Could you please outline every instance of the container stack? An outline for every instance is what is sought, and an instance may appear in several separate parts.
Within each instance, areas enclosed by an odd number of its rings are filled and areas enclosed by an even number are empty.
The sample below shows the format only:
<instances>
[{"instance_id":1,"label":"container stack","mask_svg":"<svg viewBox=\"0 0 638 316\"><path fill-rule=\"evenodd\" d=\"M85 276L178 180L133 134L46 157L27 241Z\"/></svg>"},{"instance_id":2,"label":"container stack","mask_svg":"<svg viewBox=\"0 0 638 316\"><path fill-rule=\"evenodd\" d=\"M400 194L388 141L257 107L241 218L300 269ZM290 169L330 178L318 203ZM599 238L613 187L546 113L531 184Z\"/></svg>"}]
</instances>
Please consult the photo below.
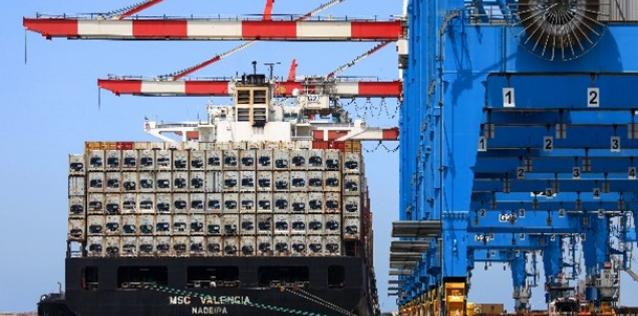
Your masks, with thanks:
<instances>
[{"instance_id":1,"label":"container stack","mask_svg":"<svg viewBox=\"0 0 638 316\"><path fill-rule=\"evenodd\" d=\"M362 219L368 214L361 152L347 152L331 149L315 149L297 144L259 144L239 143L225 144L203 143L178 145L165 143L115 143L89 142L83 155L71 155L69 159L69 224L68 241L81 244L81 255L92 257L117 256L332 256L347 255L346 244L357 244L360 239L367 239L368 228L362 229Z\"/></svg>"}]
</instances>

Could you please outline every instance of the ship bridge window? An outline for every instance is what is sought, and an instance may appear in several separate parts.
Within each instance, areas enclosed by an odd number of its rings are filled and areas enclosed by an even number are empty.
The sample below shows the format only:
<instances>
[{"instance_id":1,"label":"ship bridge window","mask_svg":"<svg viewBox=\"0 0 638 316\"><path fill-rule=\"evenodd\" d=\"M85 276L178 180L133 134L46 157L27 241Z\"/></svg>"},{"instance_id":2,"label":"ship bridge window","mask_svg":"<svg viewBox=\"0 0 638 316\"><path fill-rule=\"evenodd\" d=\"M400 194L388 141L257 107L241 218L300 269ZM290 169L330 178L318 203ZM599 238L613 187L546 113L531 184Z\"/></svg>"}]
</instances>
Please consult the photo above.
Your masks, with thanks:
<instances>
[{"instance_id":1,"label":"ship bridge window","mask_svg":"<svg viewBox=\"0 0 638 316\"><path fill-rule=\"evenodd\" d=\"M239 278L239 272L238 267L232 266L196 266L187 268L187 288L218 288L239 287L240 283Z\"/></svg>"},{"instance_id":2,"label":"ship bridge window","mask_svg":"<svg viewBox=\"0 0 638 316\"><path fill-rule=\"evenodd\" d=\"M159 266L148 267L132 266L118 267L117 278L118 288L125 289L134 289L150 285L167 285L168 277L168 272L167 267Z\"/></svg>"},{"instance_id":3,"label":"ship bridge window","mask_svg":"<svg viewBox=\"0 0 638 316\"><path fill-rule=\"evenodd\" d=\"M82 270L81 287L86 290L97 290L99 285L98 271L98 267L86 267Z\"/></svg>"},{"instance_id":4,"label":"ship bridge window","mask_svg":"<svg viewBox=\"0 0 638 316\"><path fill-rule=\"evenodd\" d=\"M284 266L268 266L266 267L260 267L258 270L259 285L262 286L293 285L303 286L309 282L309 272L308 267Z\"/></svg>"},{"instance_id":5,"label":"ship bridge window","mask_svg":"<svg viewBox=\"0 0 638 316\"><path fill-rule=\"evenodd\" d=\"M237 93L237 103L240 104L249 104L250 102L250 90L238 90Z\"/></svg>"},{"instance_id":6,"label":"ship bridge window","mask_svg":"<svg viewBox=\"0 0 638 316\"><path fill-rule=\"evenodd\" d=\"M254 100L253 98L253 103L258 104L266 104L266 98L267 92L264 88L264 90L259 89L258 91L257 89L253 91L254 95L253 94Z\"/></svg>"},{"instance_id":7,"label":"ship bridge window","mask_svg":"<svg viewBox=\"0 0 638 316\"><path fill-rule=\"evenodd\" d=\"M340 288L344 287L345 277L345 270L343 266L329 266L328 269L328 287L331 288Z\"/></svg>"}]
</instances>

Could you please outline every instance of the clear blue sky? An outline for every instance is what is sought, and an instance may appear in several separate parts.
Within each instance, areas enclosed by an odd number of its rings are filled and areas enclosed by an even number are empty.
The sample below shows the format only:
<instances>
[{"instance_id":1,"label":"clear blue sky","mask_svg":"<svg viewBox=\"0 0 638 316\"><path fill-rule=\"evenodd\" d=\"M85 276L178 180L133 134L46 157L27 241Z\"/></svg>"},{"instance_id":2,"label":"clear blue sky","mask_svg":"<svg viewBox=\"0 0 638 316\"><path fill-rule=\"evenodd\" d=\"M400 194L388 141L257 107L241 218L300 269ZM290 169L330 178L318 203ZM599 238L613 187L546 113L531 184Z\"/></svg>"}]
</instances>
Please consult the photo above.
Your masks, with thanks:
<instances>
[{"instance_id":1,"label":"clear blue sky","mask_svg":"<svg viewBox=\"0 0 638 316\"><path fill-rule=\"evenodd\" d=\"M102 106L98 109L96 79L108 74L155 75L168 73L194 64L236 45L232 42L138 42L46 40L33 33L27 35L28 63L24 64L25 35L21 24L23 16L31 16L36 12L59 13L98 12L125 6L137 1L32 0L28 1L5 1L0 6L0 105L2 153L0 157L0 174L3 180L0 185L0 217L3 223L0 236L0 311L32 311L40 294L57 290L56 282L64 280L67 192L67 154L82 152L84 140L151 140L142 130L144 116L171 121L188 120L205 116L206 98L162 98L116 97L106 92L102 92ZM259 43L249 49L201 72L199 76L221 76L250 71L251 60L263 62L279 61L285 64L276 70L278 75L285 75L291 58L298 58L300 75L324 74L373 46L369 43ZM375 244L375 263L383 310L395 310L394 299L386 296L390 223L398 217L398 155L380 151L366 154L366 164L374 214ZM228 15L261 13L264 0L245 0L241 1L168 0L149 11L148 15ZM510 272L498 267L485 272L475 271L471 299L478 302L511 301ZM369 17L376 15L383 17L401 13L402 0L349 0L327 11L324 15ZM396 57L391 46L350 70L347 75L374 75L384 79L394 79L398 77ZM275 13L302 13L321 4L322 0L276 0ZM393 126L397 121L374 112L374 117L368 117L371 125ZM541 308L543 298L537 290L534 300L536 307ZM636 284L625 288L625 297L637 292ZM397 103L389 102L390 112Z\"/></svg>"}]
</instances>

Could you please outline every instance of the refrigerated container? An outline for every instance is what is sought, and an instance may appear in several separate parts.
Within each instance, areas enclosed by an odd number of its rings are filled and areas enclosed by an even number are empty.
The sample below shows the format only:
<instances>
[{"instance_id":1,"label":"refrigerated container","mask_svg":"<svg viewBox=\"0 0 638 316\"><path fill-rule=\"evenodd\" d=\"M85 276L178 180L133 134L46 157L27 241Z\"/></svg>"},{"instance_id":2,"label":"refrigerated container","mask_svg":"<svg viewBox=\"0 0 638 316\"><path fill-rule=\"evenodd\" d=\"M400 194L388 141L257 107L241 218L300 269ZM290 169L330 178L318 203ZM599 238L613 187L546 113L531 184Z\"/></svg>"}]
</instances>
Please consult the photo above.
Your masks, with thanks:
<instances>
[{"instance_id":1,"label":"refrigerated container","mask_svg":"<svg viewBox=\"0 0 638 316\"><path fill-rule=\"evenodd\" d=\"M325 240L324 244L325 252L326 255L337 256L341 255L341 240L339 236L326 236L324 240Z\"/></svg>"},{"instance_id":2,"label":"refrigerated container","mask_svg":"<svg viewBox=\"0 0 638 316\"><path fill-rule=\"evenodd\" d=\"M274 185L274 191L279 192L288 192L290 188L290 172L286 171L275 171L273 175Z\"/></svg>"},{"instance_id":3,"label":"refrigerated container","mask_svg":"<svg viewBox=\"0 0 638 316\"><path fill-rule=\"evenodd\" d=\"M155 250L157 255L166 257L167 256L172 256L172 238L168 236L156 236L154 238Z\"/></svg>"},{"instance_id":4,"label":"refrigerated container","mask_svg":"<svg viewBox=\"0 0 638 316\"><path fill-rule=\"evenodd\" d=\"M98 236L92 236L87 238L87 253L89 257L102 257L104 254L104 237Z\"/></svg>"},{"instance_id":5,"label":"refrigerated container","mask_svg":"<svg viewBox=\"0 0 638 316\"><path fill-rule=\"evenodd\" d=\"M274 250L274 254L277 256L289 256L290 254L290 243L289 236L276 236L273 238Z\"/></svg>"},{"instance_id":6,"label":"refrigerated container","mask_svg":"<svg viewBox=\"0 0 638 316\"><path fill-rule=\"evenodd\" d=\"M256 194L257 199L256 200L256 204L257 212L260 213L272 213L273 211L273 204L272 206L273 197L271 193L265 193L261 192Z\"/></svg>"},{"instance_id":7,"label":"refrigerated container","mask_svg":"<svg viewBox=\"0 0 638 316\"><path fill-rule=\"evenodd\" d=\"M304 235L299 235L297 236L291 236L290 240L290 244L291 252L293 256L302 256L306 255L307 246L306 239Z\"/></svg>"},{"instance_id":8,"label":"refrigerated container","mask_svg":"<svg viewBox=\"0 0 638 316\"><path fill-rule=\"evenodd\" d=\"M333 214L329 214L324 216L325 222L324 226L324 230L326 234L339 234L340 236L341 230L341 219L340 215Z\"/></svg>"},{"instance_id":9,"label":"refrigerated container","mask_svg":"<svg viewBox=\"0 0 638 316\"><path fill-rule=\"evenodd\" d=\"M326 150L324 153L324 158L325 164L324 166L326 170L339 170L340 166L340 155L341 153L337 150Z\"/></svg>"},{"instance_id":10,"label":"refrigerated container","mask_svg":"<svg viewBox=\"0 0 638 316\"><path fill-rule=\"evenodd\" d=\"M221 256L223 255L222 248L223 246L222 237L207 237L206 241L206 245L207 255L212 256Z\"/></svg>"},{"instance_id":11,"label":"refrigerated container","mask_svg":"<svg viewBox=\"0 0 638 316\"><path fill-rule=\"evenodd\" d=\"M155 163L157 170L171 170L172 168L172 155L170 150L161 149L159 150L155 150Z\"/></svg>"},{"instance_id":12,"label":"refrigerated container","mask_svg":"<svg viewBox=\"0 0 638 316\"><path fill-rule=\"evenodd\" d=\"M69 175L73 175L84 176L86 172L86 169L84 155L75 155L71 154L70 156L69 154Z\"/></svg>"},{"instance_id":13,"label":"refrigerated container","mask_svg":"<svg viewBox=\"0 0 638 316\"><path fill-rule=\"evenodd\" d=\"M188 227L189 223L189 216L184 214L179 214L177 215L173 215L173 228L172 230L173 234L181 235L186 234L188 233L189 229Z\"/></svg>"},{"instance_id":14,"label":"refrigerated container","mask_svg":"<svg viewBox=\"0 0 638 316\"><path fill-rule=\"evenodd\" d=\"M290 169L293 170L306 170L308 166L307 167L308 151L306 150L293 150L289 152L290 160Z\"/></svg>"},{"instance_id":15,"label":"refrigerated container","mask_svg":"<svg viewBox=\"0 0 638 316\"><path fill-rule=\"evenodd\" d=\"M139 175L139 191L142 192L153 192L155 189L155 174L151 172L146 171L144 172L140 172Z\"/></svg>"},{"instance_id":16,"label":"refrigerated container","mask_svg":"<svg viewBox=\"0 0 638 316\"><path fill-rule=\"evenodd\" d=\"M223 153L223 170L238 170L239 162L239 154L238 150L228 149L227 150L223 150L222 155Z\"/></svg>"},{"instance_id":17,"label":"refrigerated container","mask_svg":"<svg viewBox=\"0 0 638 316\"><path fill-rule=\"evenodd\" d=\"M155 170L155 150L145 149L143 150L138 150L138 152L139 170L148 171L149 171Z\"/></svg>"},{"instance_id":18,"label":"refrigerated container","mask_svg":"<svg viewBox=\"0 0 638 316\"><path fill-rule=\"evenodd\" d=\"M173 180L172 178L173 184L172 188L176 192L188 192L189 188L189 177L188 172L182 171L172 172ZM159 177L158 176L158 181L159 181ZM159 186L159 182L158 183Z\"/></svg>"},{"instance_id":19,"label":"refrigerated container","mask_svg":"<svg viewBox=\"0 0 638 316\"><path fill-rule=\"evenodd\" d=\"M328 213L340 213L340 208L341 202L340 204L341 197L339 193L337 192L329 192L324 195L325 207L325 212Z\"/></svg>"},{"instance_id":20,"label":"refrigerated container","mask_svg":"<svg viewBox=\"0 0 638 316\"><path fill-rule=\"evenodd\" d=\"M312 214L307 216L308 228L308 233L310 234L321 235L324 233L324 215L320 214Z\"/></svg>"},{"instance_id":21,"label":"refrigerated container","mask_svg":"<svg viewBox=\"0 0 638 316\"><path fill-rule=\"evenodd\" d=\"M306 213L307 211L307 202L308 194L306 193L292 193L290 194L291 212L294 213Z\"/></svg>"},{"instance_id":22,"label":"refrigerated container","mask_svg":"<svg viewBox=\"0 0 638 316\"><path fill-rule=\"evenodd\" d=\"M238 213L239 211L239 194L237 193L224 193L223 196L223 208L222 212L225 213Z\"/></svg>"},{"instance_id":23,"label":"refrigerated container","mask_svg":"<svg viewBox=\"0 0 638 316\"><path fill-rule=\"evenodd\" d=\"M121 237L120 239L121 241L120 246L121 246L120 250L120 254L123 256L128 257L133 257L137 256L138 252L137 250L138 248L138 238L136 237Z\"/></svg>"},{"instance_id":24,"label":"refrigerated container","mask_svg":"<svg viewBox=\"0 0 638 316\"><path fill-rule=\"evenodd\" d=\"M122 154L120 150L106 150L105 153L105 166L107 171L119 171L121 167L121 154Z\"/></svg>"},{"instance_id":25,"label":"refrigerated container","mask_svg":"<svg viewBox=\"0 0 638 316\"><path fill-rule=\"evenodd\" d=\"M184 257L189 255L189 246L190 238L185 236L176 236L172 238L173 251L173 255L179 257Z\"/></svg>"},{"instance_id":26,"label":"refrigerated container","mask_svg":"<svg viewBox=\"0 0 638 316\"><path fill-rule=\"evenodd\" d=\"M156 194L156 209L157 213L170 213L172 209L172 195L169 193L160 193Z\"/></svg>"},{"instance_id":27,"label":"refrigerated container","mask_svg":"<svg viewBox=\"0 0 638 316\"><path fill-rule=\"evenodd\" d=\"M173 181L171 172L167 171L157 172L155 179L156 183L156 191L159 192L171 192L172 188L172 183Z\"/></svg>"},{"instance_id":28,"label":"refrigerated container","mask_svg":"<svg viewBox=\"0 0 638 316\"><path fill-rule=\"evenodd\" d=\"M257 170L272 170L273 166L273 151L269 149L261 149L263 150L258 150L256 154L257 155L256 159L257 163Z\"/></svg>"},{"instance_id":29,"label":"refrigerated container","mask_svg":"<svg viewBox=\"0 0 638 316\"><path fill-rule=\"evenodd\" d=\"M240 196L240 202L239 200L240 208L240 212L245 213L254 213L255 211L255 201L256 195L253 190L253 192L249 193L242 193L238 196Z\"/></svg>"},{"instance_id":30,"label":"refrigerated container","mask_svg":"<svg viewBox=\"0 0 638 316\"><path fill-rule=\"evenodd\" d=\"M360 230L361 220L359 217L348 217L343 219L343 238L346 239L355 240L360 238L361 228Z\"/></svg>"},{"instance_id":31,"label":"refrigerated container","mask_svg":"<svg viewBox=\"0 0 638 316\"><path fill-rule=\"evenodd\" d=\"M312 193L308 193L308 212L311 213L323 213L324 201L324 194L319 192L310 192Z\"/></svg>"},{"instance_id":32,"label":"refrigerated container","mask_svg":"<svg viewBox=\"0 0 638 316\"><path fill-rule=\"evenodd\" d=\"M154 246L154 237L150 236L143 236L139 238L138 245L138 252L140 256L153 256L155 247Z\"/></svg>"},{"instance_id":33,"label":"refrigerated container","mask_svg":"<svg viewBox=\"0 0 638 316\"><path fill-rule=\"evenodd\" d=\"M224 256L237 256L239 253L239 238L237 237L223 237L223 252Z\"/></svg>"},{"instance_id":34,"label":"refrigerated container","mask_svg":"<svg viewBox=\"0 0 638 316\"><path fill-rule=\"evenodd\" d=\"M69 207L68 211L69 217L73 217L82 218L86 215L85 198L82 196L70 196L68 202L68 207Z\"/></svg>"},{"instance_id":35,"label":"refrigerated container","mask_svg":"<svg viewBox=\"0 0 638 316\"><path fill-rule=\"evenodd\" d=\"M272 256L273 252L273 238L270 236L257 236L256 241L257 246L256 247L257 251L257 255L262 256Z\"/></svg>"},{"instance_id":36,"label":"refrigerated container","mask_svg":"<svg viewBox=\"0 0 638 316\"><path fill-rule=\"evenodd\" d=\"M88 170L91 171L103 171L104 169L104 156L105 154L103 150L89 150L88 155L87 153Z\"/></svg>"},{"instance_id":37,"label":"refrigerated container","mask_svg":"<svg viewBox=\"0 0 638 316\"><path fill-rule=\"evenodd\" d=\"M133 193L128 193L120 195L120 197L122 208L122 213L134 213L136 212L137 204L137 194Z\"/></svg>"},{"instance_id":38,"label":"refrigerated container","mask_svg":"<svg viewBox=\"0 0 638 316\"><path fill-rule=\"evenodd\" d=\"M343 167L342 169L344 174L360 174L361 172L361 154L359 153L346 152L345 154L344 152Z\"/></svg>"},{"instance_id":39,"label":"refrigerated container","mask_svg":"<svg viewBox=\"0 0 638 316\"><path fill-rule=\"evenodd\" d=\"M187 213L189 210L189 194L185 193L176 193L172 194L172 199L173 203L172 204L174 213Z\"/></svg>"},{"instance_id":40,"label":"refrigerated container","mask_svg":"<svg viewBox=\"0 0 638 316\"><path fill-rule=\"evenodd\" d=\"M240 239L240 243L241 255L244 256L254 256L256 252L256 238L252 236L242 236Z\"/></svg>"},{"instance_id":41,"label":"refrigerated container","mask_svg":"<svg viewBox=\"0 0 638 316\"><path fill-rule=\"evenodd\" d=\"M206 170L222 170L222 151L220 150L207 150L206 153Z\"/></svg>"},{"instance_id":42,"label":"refrigerated container","mask_svg":"<svg viewBox=\"0 0 638 316\"><path fill-rule=\"evenodd\" d=\"M323 155L323 151L318 149L308 150L308 161L307 165L309 170L322 170L324 167L323 162L324 160Z\"/></svg>"},{"instance_id":43,"label":"refrigerated container","mask_svg":"<svg viewBox=\"0 0 638 316\"><path fill-rule=\"evenodd\" d=\"M122 153L122 170L127 171L132 171L137 169L137 167L138 155L136 150L123 150Z\"/></svg>"},{"instance_id":44,"label":"refrigerated container","mask_svg":"<svg viewBox=\"0 0 638 316\"><path fill-rule=\"evenodd\" d=\"M105 234L108 235L121 235L121 216L119 215L108 215L106 216L105 229Z\"/></svg>"},{"instance_id":45,"label":"refrigerated container","mask_svg":"<svg viewBox=\"0 0 638 316\"><path fill-rule=\"evenodd\" d=\"M306 234L307 232L306 215L300 215L294 214L296 215L291 215L291 233L294 234Z\"/></svg>"},{"instance_id":46,"label":"refrigerated container","mask_svg":"<svg viewBox=\"0 0 638 316\"><path fill-rule=\"evenodd\" d=\"M192 256L203 256L206 254L205 241L206 241L204 236L191 236L190 239L190 246L189 248L191 257Z\"/></svg>"},{"instance_id":47,"label":"refrigerated container","mask_svg":"<svg viewBox=\"0 0 638 316\"><path fill-rule=\"evenodd\" d=\"M307 237L308 251L308 255L313 256L321 256L325 253L323 252L324 248L323 237L321 236L317 236L313 235Z\"/></svg>"},{"instance_id":48,"label":"refrigerated container","mask_svg":"<svg viewBox=\"0 0 638 316\"><path fill-rule=\"evenodd\" d=\"M222 219L220 215L207 215L205 216L206 222L206 234L209 235L221 235L222 233Z\"/></svg>"},{"instance_id":49,"label":"refrigerated container","mask_svg":"<svg viewBox=\"0 0 638 316\"><path fill-rule=\"evenodd\" d=\"M252 170L254 171L256 167L256 151L254 150L241 150L240 153L240 169L243 170Z\"/></svg>"},{"instance_id":50,"label":"refrigerated container","mask_svg":"<svg viewBox=\"0 0 638 316\"><path fill-rule=\"evenodd\" d=\"M352 196L353 195L357 196L360 195L361 191L360 175L345 175L343 181L343 191L344 195L348 195Z\"/></svg>"},{"instance_id":51,"label":"refrigerated container","mask_svg":"<svg viewBox=\"0 0 638 316\"><path fill-rule=\"evenodd\" d=\"M341 174L337 171L327 171L323 173L324 185L324 191L336 192L340 192L341 190L341 185L340 187L341 179Z\"/></svg>"},{"instance_id":52,"label":"refrigerated container","mask_svg":"<svg viewBox=\"0 0 638 316\"><path fill-rule=\"evenodd\" d=\"M122 191L125 192L136 192L138 189L138 175L140 175L136 172L123 172L122 175Z\"/></svg>"},{"instance_id":53,"label":"refrigerated container","mask_svg":"<svg viewBox=\"0 0 638 316\"><path fill-rule=\"evenodd\" d=\"M257 234L262 235L271 235L273 230L273 216L269 214L261 214L257 215Z\"/></svg>"},{"instance_id":54,"label":"refrigerated container","mask_svg":"<svg viewBox=\"0 0 638 316\"><path fill-rule=\"evenodd\" d=\"M307 183L308 191L315 192L322 192L324 191L323 184L323 172L319 171L309 171L307 174Z\"/></svg>"},{"instance_id":55,"label":"refrigerated container","mask_svg":"<svg viewBox=\"0 0 638 316\"><path fill-rule=\"evenodd\" d=\"M290 209L289 193L274 193L273 196L274 212L279 213L288 213Z\"/></svg>"},{"instance_id":56,"label":"refrigerated container","mask_svg":"<svg viewBox=\"0 0 638 316\"><path fill-rule=\"evenodd\" d=\"M82 241L84 240L86 236L85 231L85 227L86 223L84 218L72 218L68 220L68 235L67 239L70 240Z\"/></svg>"},{"instance_id":57,"label":"refrigerated container","mask_svg":"<svg viewBox=\"0 0 638 316\"><path fill-rule=\"evenodd\" d=\"M222 221L223 227L222 234L225 236L233 236L238 234L239 232L239 214L226 214L222 215Z\"/></svg>"},{"instance_id":58,"label":"refrigerated container","mask_svg":"<svg viewBox=\"0 0 638 316\"><path fill-rule=\"evenodd\" d=\"M205 192L207 188L205 184L206 182L206 174L202 171L191 171L190 174L189 187L191 192Z\"/></svg>"},{"instance_id":59,"label":"refrigerated container","mask_svg":"<svg viewBox=\"0 0 638 316\"><path fill-rule=\"evenodd\" d=\"M156 235L170 235L171 233L172 215L168 215L165 214L161 215L157 215L156 218L155 223L156 223L155 227L155 231Z\"/></svg>"},{"instance_id":60,"label":"refrigerated container","mask_svg":"<svg viewBox=\"0 0 638 316\"><path fill-rule=\"evenodd\" d=\"M189 164L189 158L188 151L186 150L174 150L173 153L173 166L174 170L188 170Z\"/></svg>"},{"instance_id":61,"label":"refrigerated container","mask_svg":"<svg viewBox=\"0 0 638 316\"><path fill-rule=\"evenodd\" d=\"M269 192L273 190L273 184L274 182L273 177L273 173L270 171L258 171L256 175L257 181L257 190L260 191L265 192Z\"/></svg>"},{"instance_id":62,"label":"refrigerated container","mask_svg":"<svg viewBox=\"0 0 638 316\"><path fill-rule=\"evenodd\" d=\"M119 172L107 172L105 175L105 191L108 192L120 192L121 190L121 181L122 183L121 175L123 175Z\"/></svg>"},{"instance_id":63,"label":"refrigerated container","mask_svg":"<svg viewBox=\"0 0 638 316\"><path fill-rule=\"evenodd\" d=\"M205 234L205 215L201 214L195 214L190 216L190 234L195 235Z\"/></svg>"},{"instance_id":64,"label":"refrigerated container","mask_svg":"<svg viewBox=\"0 0 638 316\"><path fill-rule=\"evenodd\" d=\"M240 217L240 235L255 235L256 233L256 217L255 215L247 214L241 214Z\"/></svg>"},{"instance_id":65,"label":"refrigerated container","mask_svg":"<svg viewBox=\"0 0 638 316\"><path fill-rule=\"evenodd\" d=\"M105 216L103 215L88 215L87 218L87 232L89 236L102 235L106 234L105 233L104 224L105 226Z\"/></svg>"},{"instance_id":66,"label":"refrigerated container","mask_svg":"<svg viewBox=\"0 0 638 316\"><path fill-rule=\"evenodd\" d=\"M243 192L250 192L255 191L256 187L256 172L254 171L241 171L240 176L240 191Z\"/></svg>"},{"instance_id":67,"label":"refrigerated container","mask_svg":"<svg viewBox=\"0 0 638 316\"><path fill-rule=\"evenodd\" d=\"M153 215L148 214L148 215L138 215L139 233L141 235L153 235L155 226L155 216Z\"/></svg>"},{"instance_id":68,"label":"refrigerated container","mask_svg":"<svg viewBox=\"0 0 638 316\"><path fill-rule=\"evenodd\" d=\"M104 213L105 201L105 195L101 193L89 193L87 199L87 211L89 214L96 213Z\"/></svg>"},{"instance_id":69,"label":"refrigerated container","mask_svg":"<svg viewBox=\"0 0 638 316\"><path fill-rule=\"evenodd\" d=\"M205 152L206 151L194 149L190 151L189 162L190 170L193 171L201 171L205 170L205 163L206 157Z\"/></svg>"},{"instance_id":70,"label":"refrigerated container","mask_svg":"<svg viewBox=\"0 0 638 316\"><path fill-rule=\"evenodd\" d=\"M276 149L274 150L273 151L273 169L276 170L289 170L290 165L289 158L289 150L280 149Z\"/></svg>"},{"instance_id":71,"label":"refrigerated container","mask_svg":"<svg viewBox=\"0 0 638 316\"><path fill-rule=\"evenodd\" d=\"M190 203L190 209L191 213L203 213L205 210L206 197L204 193L192 193L189 195Z\"/></svg>"},{"instance_id":72,"label":"refrigerated container","mask_svg":"<svg viewBox=\"0 0 638 316\"><path fill-rule=\"evenodd\" d=\"M122 215L121 219L122 227L122 234L125 235L133 235L137 234L138 230L137 223L137 215Z\"/></svg>"},{"instance_id":73,"label":"refrigerated container","mask_svg":"<svg viewBox=\"0 0 638 316\"><path fill-rule=\"evenodd\" d=\"M343 197L343 215L347 217L348 216L354 216L356 217L360 216L361 205L361 196L357 195L355 196L347 196Z\"/></svg>"},{"instance_id":74,"label":"refrigerated container","mask_svg":"<svg viewBox=\"0 0 638 316\"><path fill-rule=\"evenodd\" d=\"M102 172L89 172L87 177L88 187L88 192L103 192L104 188L105 174ZM78 177L71 177L71 185L82 183L82 181L77 179L85 179Z\"/></svg>"},{"instance_id":75,"label":"refrigerated container","mask_svg":"<svg viewBox=\"0 0 638 316\"><path fill-rule=\"evenodd\" d=\"M138 205L137 209L139 213L154 213L155 198L155 194L149 193L142 193L138 195Z\"/></svg>"},{"instance_id":76,"label":"refrigerated container","mask_svg":"<svg viewBox=\"0 0 638 316\"><path fill-rule=\"evenodd\" d=\"M290 222L291 218L290 215L286 214L275 214L274 217L274 234L277 235L289 235L290 233Z\"/></svg>"},{"instance_id":77,"label":"refrigerated container","mask_svg":"<svg viewBox=\"0 0 638 316\"><path fill-rule=\"evenodd\" d=\"M307 172L305 171L291 171L290 174L290 191L304 192L308 191Z\"/></svg>"},{"instance_id":78,"label":"refrigerated container","mask_svg":"<svg viewBox=\"0 0 638 316\"><path fill-rule=\"evenodd\" d=\"M224 192L237 192L239 189L239 172L237 171L224 171L223 174L223 184Z\"/></svg>"},{"instance_id":79,"label":"refrigerated container","mask_svg":"<svg viewBox=\"0 0 638 316\"><path fill-rule=\"evenodd\" d=\"M222 194L220 193L209 193L205 196L207 197L207 201L206 208L207 212L220 213L222 212Z\"/></svg>"}]
</instances>

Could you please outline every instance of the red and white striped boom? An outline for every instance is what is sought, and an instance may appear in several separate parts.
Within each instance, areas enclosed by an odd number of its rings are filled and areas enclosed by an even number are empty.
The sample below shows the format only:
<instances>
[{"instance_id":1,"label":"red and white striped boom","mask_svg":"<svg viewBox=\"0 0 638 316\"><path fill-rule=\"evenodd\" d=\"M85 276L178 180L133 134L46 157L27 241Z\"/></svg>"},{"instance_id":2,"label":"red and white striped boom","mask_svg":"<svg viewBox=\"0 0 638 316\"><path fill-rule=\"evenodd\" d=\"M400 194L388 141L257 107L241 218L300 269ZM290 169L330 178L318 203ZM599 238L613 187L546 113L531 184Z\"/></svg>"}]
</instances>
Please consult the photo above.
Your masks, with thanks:
<instances>
[{"instance_id":1,"label":"red and white striped boom","mask_svg":"<svg viewBox=\"0 0 638 316\"><path fill-rule=\"evenodd\" d=\"M108 90L117 95L167 96L217 96L226 97L232 94L234 82L229 80L191 80L169 81L117 78L111 79L99 79L97 84L100 88ZM400 98L402 94L402 81L343 81L338 80L320 85L298 81L284 81L275 83L275 96L282 97L293 97L293 91L312 94L325 89L325 84L329 85L331 96L346 98L360 97L365 98Z\"/></svg>"},{"instance_id":2,"label":"red and white striped boom","mask_svg":"<svg viewBox=\"0 0 638 316\"><path fill-rule=\"evenodd\" d=\"M404 37L402 21L352 20L303 20L299 21L279 20L251 20L140 18L116 20L58 17L23 18L23 25L28 30L39 33L47 38L92 39L127 40L249 40L302 41L396 41Z\"/></svg>"}]
</instances>

